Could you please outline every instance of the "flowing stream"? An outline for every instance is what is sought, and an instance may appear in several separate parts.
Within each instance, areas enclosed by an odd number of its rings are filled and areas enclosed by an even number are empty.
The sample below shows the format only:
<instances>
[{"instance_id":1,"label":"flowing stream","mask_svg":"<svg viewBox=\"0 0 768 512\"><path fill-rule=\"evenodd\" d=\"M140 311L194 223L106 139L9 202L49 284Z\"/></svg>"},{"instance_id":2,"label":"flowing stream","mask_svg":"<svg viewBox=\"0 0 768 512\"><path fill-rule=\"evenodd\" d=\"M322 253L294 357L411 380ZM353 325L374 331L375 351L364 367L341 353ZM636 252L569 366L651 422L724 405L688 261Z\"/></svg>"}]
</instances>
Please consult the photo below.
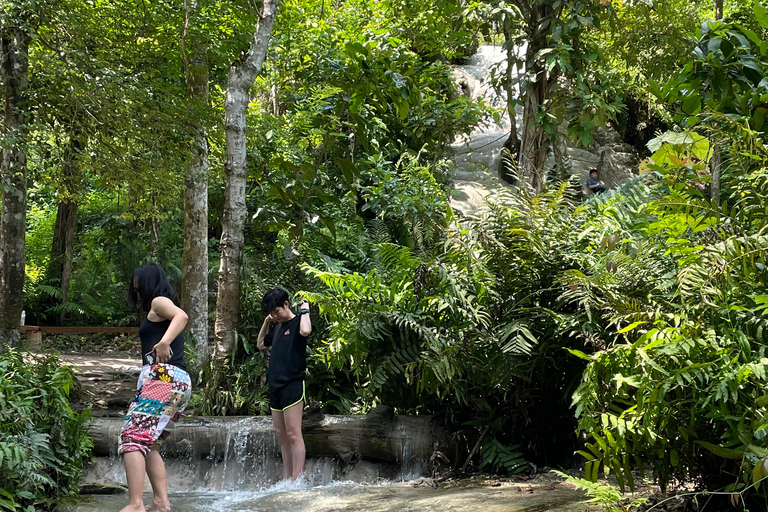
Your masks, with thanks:
<instances>
[{"instance_id":1,"label":"flowing stream","mask_svg":"<svg viewBox=\"0 0 768 512\"><path fill-rule=\"evenodd\" d=\"M398 512L476 512L480 510L487 512L586 512L589 508L577 502L584 497L571 489L543 488L532 491L519 486L487 487L458 487L445 489L428 487L417 487L409 483L395 483L371 485L362 485L342 482L316 487L282 483L260 491L244 492L172 492L170 496L172 510L192 512L234 511L263 512L328 512L335 511ZM58 509L63 512L118 512L126 503L125 495L94 496L77 503L64 505ZM152 498L147 494L145 502L149 502Z\"/></svg>"},{"instance_id":2,"label":"flowing stream","mask_svg":"<svg viewBox=\"0 0 768 512\"><path fill-rule=\"evenodd\" d=\"M361 422L359 417L335 417L315 421L316 428L327 428L328 437L344 437L333 445L366 451L365 444L373 439L396 443L395 461L386 462L362 459L357 451L345 461L335 457L308 457L304 476L295 484L280 480L282 472L278 445L268 417L228 418L214 420L191 418L181 423L166 445L170 453L166 460L172 508L188 512L227 511L291 512L296 511L385 511L410 512L431 511L474 512L482 508L484 512L583 511L583 494L545 474L529 482L478 485L467 482L448 488L436 487L431 479L420 477L429 455L423 450L424 423L396 417L388 421L392 428L383 433L379 421ZM59 504L58 512L118 512L128 501L124 492L125 476L121 459L114 455L120 419L96 419L94 439L100 455L85 471L83 484L95 492L121 491L120 495L86 494L79 501ZM145 481L145 503L151 502L150 483ZM104 446L104 440L109 440L109 449Z\"/></svg>"}]
</instances>

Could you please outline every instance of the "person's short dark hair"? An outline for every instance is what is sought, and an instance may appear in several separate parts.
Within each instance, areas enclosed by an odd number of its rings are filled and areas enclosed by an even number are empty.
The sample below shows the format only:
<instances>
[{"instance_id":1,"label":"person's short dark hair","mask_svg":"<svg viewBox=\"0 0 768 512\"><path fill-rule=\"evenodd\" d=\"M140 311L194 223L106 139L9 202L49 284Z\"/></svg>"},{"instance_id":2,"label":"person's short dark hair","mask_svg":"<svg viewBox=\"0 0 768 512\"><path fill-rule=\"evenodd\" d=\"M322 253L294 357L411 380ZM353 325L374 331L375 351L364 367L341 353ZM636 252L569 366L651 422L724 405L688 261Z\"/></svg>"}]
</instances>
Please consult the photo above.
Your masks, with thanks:
<instances>
[{"instance_id":1,"label":"person's short dark hair","mask_svg":"<svg viewBox=\"0 0 768 512\"><path fill-rule=\"evenodd\" d=\"M281 288L276 288L267 292L263 297L261 306L263 312L268 314L272 312L275 308L284 306L285 302L289 301L289 296L287 291Z\"/></svg>"},{"instance_id":2,"label":"person's short dark hair","mask_svg":"<svg viewBox=\"0 0 768 512\"><path fill-rule=\"evenodd\" d=\"M150 311L152 302L155 298L161 296L169 298L175 303L177 299L175 291L168 281L166 275L161 267L158 264L150 263L136 268L129 283L128 299L130 306L134 308L138 306L146 312Z\"/></svg>"},{"instance_id":3,"label":"person's short dark hair","mask_svg":"<svg viewBox=\"0 0 768 512\"><path fill-rule=\"evenodd\" d=\"M591 177L592 173L598 174L598 170L593 168L594 169L590 169L588 174L589 174Z\"/></svg>"}]
</instances>

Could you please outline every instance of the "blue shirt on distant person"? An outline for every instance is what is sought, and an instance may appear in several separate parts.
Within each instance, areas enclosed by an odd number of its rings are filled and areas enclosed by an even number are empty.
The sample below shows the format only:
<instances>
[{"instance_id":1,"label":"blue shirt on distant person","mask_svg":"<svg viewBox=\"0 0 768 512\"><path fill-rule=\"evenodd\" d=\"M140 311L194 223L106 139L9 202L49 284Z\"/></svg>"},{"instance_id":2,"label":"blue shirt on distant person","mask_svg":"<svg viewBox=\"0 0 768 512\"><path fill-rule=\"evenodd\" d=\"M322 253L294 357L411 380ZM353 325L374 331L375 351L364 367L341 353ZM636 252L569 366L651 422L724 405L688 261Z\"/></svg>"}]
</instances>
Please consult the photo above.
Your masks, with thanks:
<instances>
[{"instance_id":1,"label":"blue shirt on distant person","mask_svg":"<svg viewBox=\"0 0 768 512\"><path fill-rule=\"evenodd\" d=\"M595 194L600 193L607 191L607 187L605 187L604 183L598 179L598 173L596 169L591 169L589 173L589 178L586 183L588 188Z\"/></svg>"}]
</instances>

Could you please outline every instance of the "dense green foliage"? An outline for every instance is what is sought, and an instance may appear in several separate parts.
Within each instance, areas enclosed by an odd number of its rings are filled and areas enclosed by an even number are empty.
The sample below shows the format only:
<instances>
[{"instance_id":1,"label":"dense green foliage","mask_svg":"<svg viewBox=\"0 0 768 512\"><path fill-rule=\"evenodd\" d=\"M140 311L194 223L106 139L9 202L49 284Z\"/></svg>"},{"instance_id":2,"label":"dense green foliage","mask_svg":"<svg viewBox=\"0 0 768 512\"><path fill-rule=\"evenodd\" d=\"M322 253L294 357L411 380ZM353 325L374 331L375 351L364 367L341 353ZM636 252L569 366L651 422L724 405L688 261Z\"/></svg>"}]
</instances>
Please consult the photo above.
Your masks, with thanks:
<instances>
[{"instance_id":1,"label":"dense green foliage","mask_svg":"<svg viewBox=\"0 0 768 512\"><path fill-rule=\"evenodd\" d=\"M358 0L337 4L293 0L282 3L266 63L251 92L248 120L247 222L237 343L228 360L202 367L195 405L210 414L266 414L265 359L255 348L263 292L279 284L318 305L308 364L308 395L333 413L365 412L381 402L401 413L434 414L478 450L469 464L492 472L518 472L532 464L569 464L575 448L585 457L588 480L612 472L622 487L634 486L632 471L651 469L664 489L672 478L710 488L741 489L765 476L761 461L768 458L765 337L768 164L765 117L768 98L768 15L763 2L732 2L723 20L711 21L711 2L523 2L429 2ZM125 306L125 284L134 267L149 260L160 261L178 289L181 277L183 169L189 158L190 117L181 64L183 13L178 2L68 1L40 10L30 51L30 126L26 306L28 323L52 321L64 309L71 324L136 324L139 318ZM458 216L450 207L451 142L500 113L458 91L448 62L468 58L482 38L519 45L537 39L531 62L550 75L536 121L554 148L567 135L585 145L593 140L594 125L616 115L619 131L643 150L658 128L684 148L643 168L649 172L604 195L583 199L574 181L550 176L538 195L511 188L493 195L486 209L472 216ZM14 429L0 444L0 465L15 481L0 481L0 508L71 493L88 443L82 437L83 418L66 409L33 409L15 376L35 382L56 405L65 401L72 374L50 360L28 367L14 351L5 355L0 428ZM209 42L211 100L197 110L210 138L209 242L211 278L217 269L225 192L223 115L227 69L246 47L256 15L248 1L204 7L199 29ZM67 200L78 204L72 280L65 302L51 264L55 213ZM709 200L709 150L716 147L723 157L721 202ZM503 87L523 86L531 76L522 74L515 83L496 77ZM687 140L704 136L707 147L684 147ZM42 467L63 457L58 473ZM0 8L0 21L20 16ZM59 394L45 386L59 381Z\"/></svg>"},{"instance_id":2,"label":"dense green foliage","mask_svg":"<svg viewBox=\"0 0 768 512\"><path fill-rule=\"evenodd\" d=\"M584 455L589 461L587 471L594 480L603 464L632 486L630 467L642 468L647 460L663 486L673 477L701 481L709 486L731 484L731 489L746 484L737 478L724 482L710 470L722 458L736 461L733 469L759 467L768 453L764 448L766 363L764 306L768 284L765 273L766 238L763 233L767 214L763 188L767 153L757 138L756 152L741 156L739 163L751 171L749 180L739 181L721 206L702 198L690 180L676 180L678 174L670 173L666 193L652 195L634 211L632 229L622 222L621 241L615 249L616 266L610 281L603 282L591 276L574 276L570 283L591 291L580 298L599 312L613 333L610 345L591 355L573 352L589 362L581 386L573 396L582 429L591 435ZM608 292L626 287L626 283L646 282L643 296L635 298ZM635 265L641 252L652 257L641 265ZM735 157L741 142L736 140L731 155Z\"/></svg>"},{"instance_id":3,"label":"dense green foliage","mask_svg":"<svg viewBox=\"0 0 768 512\"><path fill-rule=\"evenodd\" d=\"M90 418L90 412L76 413L69 406L69 396L75 381L71 368L60 365L55 356L40 357L31 364L22 358L22 352L7 348L0 356L0 511L33 511L41 507L50 507L59 498L78 493L80 473L92 447L91 440L86 434L87 423Z\"/></svg>"}]
</instances>

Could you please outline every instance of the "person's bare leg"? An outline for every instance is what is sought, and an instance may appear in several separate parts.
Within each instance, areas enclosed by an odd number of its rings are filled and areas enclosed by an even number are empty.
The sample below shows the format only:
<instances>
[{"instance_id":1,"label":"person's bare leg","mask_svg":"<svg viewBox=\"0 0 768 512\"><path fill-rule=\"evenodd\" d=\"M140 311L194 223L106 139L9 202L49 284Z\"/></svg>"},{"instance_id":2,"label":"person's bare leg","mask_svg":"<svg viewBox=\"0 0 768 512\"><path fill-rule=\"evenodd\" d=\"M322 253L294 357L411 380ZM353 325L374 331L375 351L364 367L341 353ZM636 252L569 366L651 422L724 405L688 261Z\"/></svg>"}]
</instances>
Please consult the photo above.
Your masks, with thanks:
<instances>
[{"instance_id":1,"label":"person's bare leg","mask_svg":"<svg viewBox=\"0 0 768 512\"><path fill-rule=\"evenodd\" d=\"M143 497L145 474L145 459L143 454L139 451L132 451L123 454L124 463L129 494L129 504L119 512L145 512Z\"/></svg>"},{"instance_id":2,"label":"person's bare leg","mask_svg":"<svg viewBox=\"0 0 768 512\"><path fill-rule=\"evenodd\" d=\"M296 480L300 475L304 469L305 455L305 446L301 430L303 409L303 400L282 412L286 433L292 452L292 468L291 479Z\"/></svg>"},{"instance_id":3,"label":"person's bare leg","mask_svg":"<svg viewBox=\"0 0 768 512\"><path fill-rule=\"evenodd\" d=\"M146 472L149 478L153 491L154 498L152 503L146 507L146 511L153 511L168 512L170 509L170 505L167 492L167 486L166 471L163 459L154 446L146 457Z\"/></svg>"},{"instance_id":4,"label":"person's bare leg","mask_svg":"<svg viewBox=\"0 0 768 512\"><path fill-rule=\"evenodd\" d=\"M293 471L293 455L292 446L290 442L286 431L286 427L284 419L284 412L272 410L272 414L273 424L280 444L284 467L283 470L283 479L287 479L291 478Z\"/></svg>"}]
</instances>

